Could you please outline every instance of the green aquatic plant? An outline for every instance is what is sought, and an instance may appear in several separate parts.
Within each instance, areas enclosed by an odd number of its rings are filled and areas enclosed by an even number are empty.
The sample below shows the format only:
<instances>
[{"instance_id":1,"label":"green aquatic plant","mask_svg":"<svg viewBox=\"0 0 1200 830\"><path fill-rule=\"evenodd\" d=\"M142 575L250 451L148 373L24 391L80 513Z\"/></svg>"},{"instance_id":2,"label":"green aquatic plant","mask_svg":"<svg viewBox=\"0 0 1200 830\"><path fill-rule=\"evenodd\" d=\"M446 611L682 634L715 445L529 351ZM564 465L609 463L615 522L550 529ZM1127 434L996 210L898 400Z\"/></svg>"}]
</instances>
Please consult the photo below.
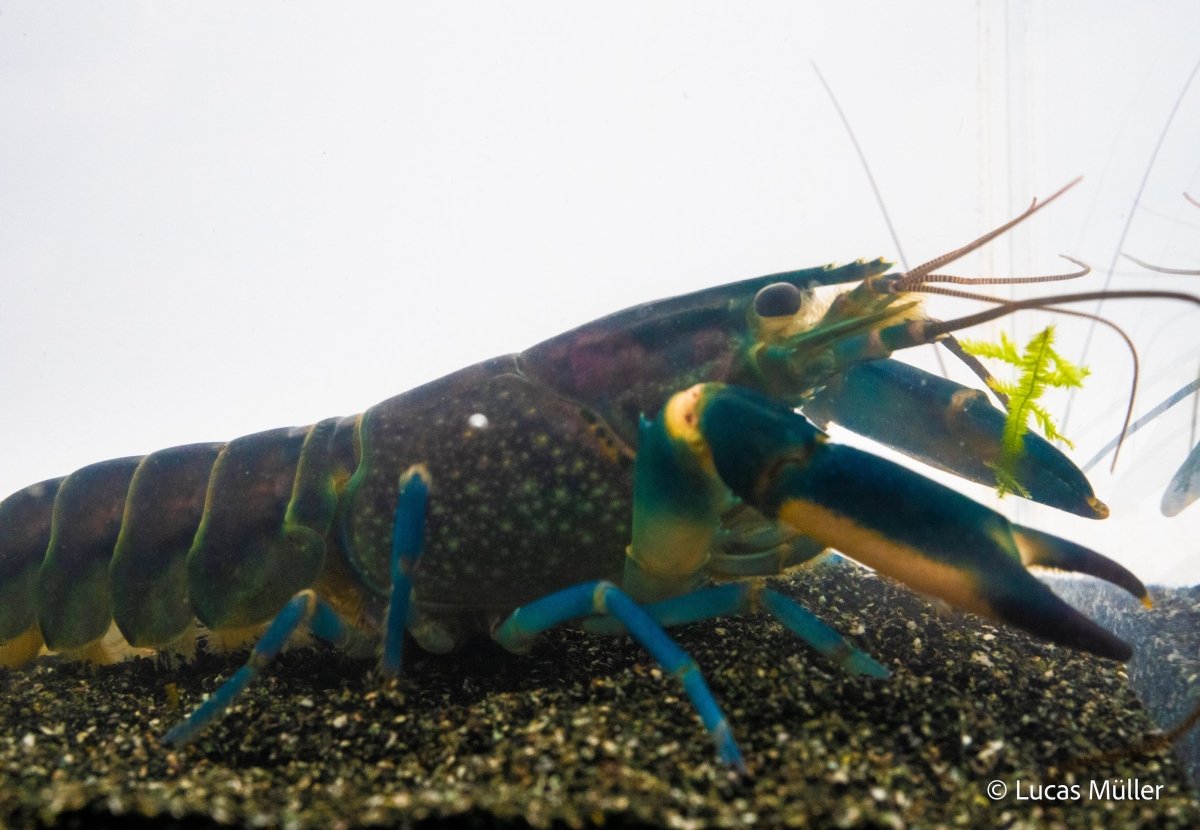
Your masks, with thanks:
<instances>
[{"instance_id":1,"label":"green aquatic plant","mask_svg":"<svg viewBox=\"0 0 1200 830\"><path fill-rule=\"evenodd\" d=\"M989 465L995 472L997 493L1001 498L1012 491L1028 498L1028 490L1018 480L1016 475L1017 463L1024 451L1023 435L1027 432L1030 415L1034 418L1047 441L1060 441L1073 449L1073 443L1061 433L1050 414L1038 401L1049 387L1081 387L1090 370L1067 361L1053 348L1054 326L1050 325L1032 337L1021 354L1005 333L1001 331L999 343L966 340L961 343L964 350L974 356L1002 361L1020 369L1020 376L1014 383L989 377L988 384L995 392L1008 397L1008 411L1002 437L1002 450L998 462Z\"/></svg>"}]
</instances>

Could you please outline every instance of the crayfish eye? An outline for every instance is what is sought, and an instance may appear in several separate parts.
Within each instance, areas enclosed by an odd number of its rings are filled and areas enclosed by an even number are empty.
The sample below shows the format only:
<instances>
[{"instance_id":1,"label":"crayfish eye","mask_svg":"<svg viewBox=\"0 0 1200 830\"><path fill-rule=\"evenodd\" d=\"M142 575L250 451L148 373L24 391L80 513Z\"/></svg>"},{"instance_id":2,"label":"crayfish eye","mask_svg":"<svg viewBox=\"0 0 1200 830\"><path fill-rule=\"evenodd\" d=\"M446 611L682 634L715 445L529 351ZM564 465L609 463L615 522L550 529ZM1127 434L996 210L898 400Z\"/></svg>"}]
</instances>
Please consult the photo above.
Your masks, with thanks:
<instances>
[{"instance_id":1,"label":"crayfish eye","mask_svg":"<svg viewBox=\"0 0 1200 830\"><path fill-rule=\"evenodd\" d=\"M781 282L766 286L757 293L754 300L754 310L761 317L767 318L792 316L798 312L802 304L802 291L790 283Z\"/></svg>"}]
</instances>

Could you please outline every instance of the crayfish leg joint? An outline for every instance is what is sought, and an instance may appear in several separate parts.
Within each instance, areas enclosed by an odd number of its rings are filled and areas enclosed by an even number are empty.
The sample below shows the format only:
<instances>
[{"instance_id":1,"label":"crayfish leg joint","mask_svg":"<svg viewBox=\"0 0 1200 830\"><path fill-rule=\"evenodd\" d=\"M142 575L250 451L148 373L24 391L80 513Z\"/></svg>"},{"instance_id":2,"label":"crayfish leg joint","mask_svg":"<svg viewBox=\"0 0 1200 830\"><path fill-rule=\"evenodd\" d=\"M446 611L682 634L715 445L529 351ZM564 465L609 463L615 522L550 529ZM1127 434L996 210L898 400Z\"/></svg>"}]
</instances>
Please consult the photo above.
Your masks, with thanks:
<instances>
[{"instance_id":1,"label":"crayfish leg joint","mask_svg":"<svg viewBox=\"0 0 1200 830\"><path fill-rule=\"evenodd\" d=\"M407 468L400 478L399 483L401 490L414 478L418 477L428 486L431 482L431 474L425 463L416 463Z\"/></svg>"}]
</instances>

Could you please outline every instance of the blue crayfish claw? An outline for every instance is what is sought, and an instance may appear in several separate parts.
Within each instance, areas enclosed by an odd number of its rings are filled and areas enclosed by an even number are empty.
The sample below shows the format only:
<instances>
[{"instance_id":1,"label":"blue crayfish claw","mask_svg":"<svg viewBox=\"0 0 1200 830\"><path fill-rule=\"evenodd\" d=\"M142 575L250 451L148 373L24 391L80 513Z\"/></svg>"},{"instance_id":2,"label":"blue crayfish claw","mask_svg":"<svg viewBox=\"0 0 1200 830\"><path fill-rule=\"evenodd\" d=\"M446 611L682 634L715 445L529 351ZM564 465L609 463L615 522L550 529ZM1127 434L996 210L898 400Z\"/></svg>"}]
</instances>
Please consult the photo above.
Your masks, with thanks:
<instances>
[{"instance_id":1,"label":"blue crayfish claw","mask_svg":"<svg viewBox=\"0 0 1200 830\"><path fill-rule=\"evenodd\" d=\"M1025 629L1047 640L1117 660L1128 660L1132 651L1127 644L1068 605L1025 569L1031 563L1094 575L1115 583L1148 604L1146 589L1135 576L1119 564L1082 546L1010 523L1005 517L950 489L894 463L850 447L829 442L826 435L786 405L751 390L710 383L679 393L692 409L685 420L694 426L693 441L710 460L720 478L735 494L767 516L785 521L802 533L924 593L970 611Z\"/></svg>"},{"instance_id":2,"label":"blue crayfish claw","mask_svg":"<svg viewBox=\"0 0 1200 830\"><path fill-rule=\"evenodd\" d=\"M995 481L995 464L1000 461L1006 413L991 404L986 394L892 358L856 364L832 378L828 384L802 405L805 415L822 426L831 421L933 466L990 487ZM1021 435L1022 450L1016 462L1016 477L1026 488L1024 495L1031 500L1091 519L1104 519L1110 514L1106 505L1097 497L1085 474L1060 450L1032 430Z\"/></svg>"}]
</instances>

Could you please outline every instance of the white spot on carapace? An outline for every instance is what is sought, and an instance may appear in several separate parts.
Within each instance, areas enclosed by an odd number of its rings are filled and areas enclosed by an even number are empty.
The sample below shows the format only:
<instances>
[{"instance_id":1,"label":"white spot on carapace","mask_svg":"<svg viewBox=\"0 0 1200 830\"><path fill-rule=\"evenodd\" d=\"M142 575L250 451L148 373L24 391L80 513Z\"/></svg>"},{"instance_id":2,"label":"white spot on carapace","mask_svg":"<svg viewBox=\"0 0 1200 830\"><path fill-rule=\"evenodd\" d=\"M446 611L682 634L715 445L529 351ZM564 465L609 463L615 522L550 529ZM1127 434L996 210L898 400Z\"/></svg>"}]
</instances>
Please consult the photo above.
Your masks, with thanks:
<instances>
[{"instance_id":1,"label":"white spot on carapace","mask_svg":"<svg viewBox=\"0 0 1200 830\"><path fill-rule=\"evenodd\" d=\"M468 425L473 429L482 430L488 428L489 422L487 416L482 413L477 412L469 416L467 420Z\"/></svg>"}]
</instances>

